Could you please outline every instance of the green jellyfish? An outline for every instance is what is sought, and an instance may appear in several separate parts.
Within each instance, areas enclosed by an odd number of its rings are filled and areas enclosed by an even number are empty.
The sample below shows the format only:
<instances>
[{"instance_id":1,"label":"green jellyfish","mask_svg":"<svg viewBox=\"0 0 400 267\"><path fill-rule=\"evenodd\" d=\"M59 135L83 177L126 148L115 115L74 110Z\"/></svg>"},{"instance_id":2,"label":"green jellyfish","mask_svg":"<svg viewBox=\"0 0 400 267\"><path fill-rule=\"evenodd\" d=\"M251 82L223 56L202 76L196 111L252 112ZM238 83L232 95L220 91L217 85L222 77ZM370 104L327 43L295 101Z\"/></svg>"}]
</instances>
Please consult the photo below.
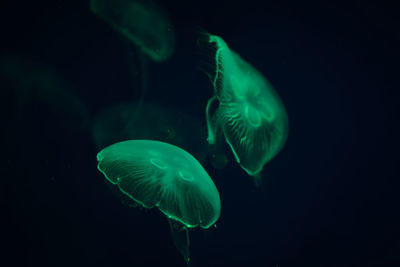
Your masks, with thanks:
<instances>
[{"instance_id":1,"label":"green jellyfish","mask_svg":"<svg viewBox=\"0 0 400 267\"><path fill-rule=\"evenodd\" d=\"M287 139L288 131L288 118L284 107L279 97L271 85L262 74L229 48L223 39L214 35L207 35L208 42L216 46L215 62L216 66L216 74L211 78L214 89L214 95L208 102L206 109L206 116L208 131L207 141L211 144L217 143L218 131L222 131L226 141L229 145L237 162L249 175L259 178L259 174L262 170L264 165L274 157L282 148ZM215 112L211 112L211 107L216 100L219 104Z\"/></svg>"},{"instance_id":2,"label":"green jellyfish","mask_svg":"<svg viewBox=\"0 0 400 267\"><path fill-rule=\"evenodd\" d=\"M115 185L125 194L139 205L145 208L157 207L168 219L174 243L189 265L190 260L188 229L198 227L206 229L215 224L220 215L220 199L218 191L212 180L202 166L191 154L176 146L163 142L148 140L130 140L116 143L103 149L97 154L98 170L103 173L108 181Z\"/></svg>"},{"instance_id":3,"label":"green jellyfish","mask_svg":"<svg viewBox=\"0 0 400 267\"><path fill-rule=\"evenodd\" d=\"M175 39L173 27L168 17L163 11L151 1L139 0L90 0L90 7L93 12L108 23L124 36L140 48L140 50L154 61L158 62L163 61L171 56L174 49Z\"/></svg>"}]
</instances>

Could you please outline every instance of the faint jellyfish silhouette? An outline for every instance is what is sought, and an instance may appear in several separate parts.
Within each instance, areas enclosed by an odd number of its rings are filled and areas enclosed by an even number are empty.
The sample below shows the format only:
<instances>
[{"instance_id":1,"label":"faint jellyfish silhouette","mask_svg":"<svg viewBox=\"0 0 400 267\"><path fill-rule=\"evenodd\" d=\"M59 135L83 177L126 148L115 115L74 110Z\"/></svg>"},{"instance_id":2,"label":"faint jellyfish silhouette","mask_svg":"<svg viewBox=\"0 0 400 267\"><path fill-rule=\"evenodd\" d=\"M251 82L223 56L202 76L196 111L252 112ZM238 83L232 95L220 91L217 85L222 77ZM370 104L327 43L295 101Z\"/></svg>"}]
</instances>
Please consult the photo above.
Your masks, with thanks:
<instances>
[{"instance_id":1,"label":"faint jellyfish silhouette","mask_svg":"<svg viewBox=\"0 0 400 267\"><path fill-rule=\"evenodd\" d=\"M247 173L255 178L256 185L260 183L260 173L264 165L274 157L282 148L286 141L288 133L288 118L284 107L279 97L273 88L263 75L229 48L223 39L214 35L206 34L207 41L215 45L216 51L215 60L216 68L215 75L210 75L215 95L207 102L206 113L208 136L207 141L211 144L215 144L219 129L221 130L234 155L236 160ZM215 112L211 112L211 105L218 100L219 104Z\"/></svg>"},{"instance_id":2,"label":"faint jellyfish silhouette","mask_svg":"<svg viewBox=\"0 0 400 267\"><path fill-rule=\"evenodd\" d=\"M96 145L100 149L117 142L125 140L138 139L147 139L161 141L175 145L184 149L196 157L202 163L204 163L207 155L206 131L204 126L200 123L200 119L194 117L177 109L159 104L146 102L128 102L109 107L99 112L94 119L92 131L93 138Z\"/></svg>"},{"instance_id":3,"label":"faint jellyfish silhouette","mask_svg":"<svg viewBox=\"0 0 400 267\"><path fill-rule=\"evenodd\" d=\"M83 102L66 80L57 71L43 63L34 61L19 57L7 56L0 59L0 85L4 91L10 91L11 97L15 102L16 109L15 112L17 119L23 119L29 116L33 116L32 111L39 110L39 106L44 106L49 109L53 113L59 113L64 125L69 127L69 130L81 131L87 127L88 123L88 114L87 109Z\"/></svg>"},{"instance_id":4,"label":"faint jellyfish silhouette","mask_svg":"<svg viewBox=\"0 0 400 267\"><path fill-rule=\"evenodd\" d=\"M220 215L220 199L218 191L211 178L197 160L190 154L181 148L163 142L148 140L130 140L114 144L103 149L97 154L98 168L112 184L117 185L120 191L144 208L150 208L157 207L168 219L174 244L183 256L189 266L190 261L188 229L199 226L206 229L215 224Z\"/></svg>"},{"instance_id":5,"label":"faint jellyfish silhouette","mask_svg":"<svg viewBox=\"0 0 400 267\"><path fill-rule=\"evenodd\" d=\"M90 0L90 7L93 12L108 23L124 36L141 49L140 50L154 61L160 62L169 58L173 53L175 42L175 37L172 24L165 12L151 1L137 0Z\"/></svg>"},{"instance_id":6,"label":"faint jellyfish silhouette","mask_svg":"<svg viewBox=\"0 0 400 267\"><path fill-rule=\"evenodd\" d=\"M175 44L175 36L172 23L166 13L152 1L146 0L91 0L90 5L91 11L105 21L137 47L141 50L138 55L140 70L133 73L135 77L140 72L141 95L140 100L142 103L146 93L149 81L148 74L148 58L156 62L166 61L173 53Z\"/></svg>"},{"instance_id":7,"label":"faint jellyfish silhouette","mask_svg":"<svg viewBox=\"0 0 400 267\"><path fill-rule=\"evenodd\" d=\"M15 137L9 142L15 141L14 150L23 149L18 155L23 158L26 165L34 171L44 167L43 162L49 162L55 166L59 162L63 162L69 153L73 154L87 137L89 132L89 116L86 105L79 95L77 90L58 72L53 67L41 62L17 56L10 55L0 58L0 88L4 96L2 106L6 107L10 105L7 115L8 120L3 123L3 131L6 135ZM63 151L58 148L65 147Z\"/></svg>"}]
</instances>

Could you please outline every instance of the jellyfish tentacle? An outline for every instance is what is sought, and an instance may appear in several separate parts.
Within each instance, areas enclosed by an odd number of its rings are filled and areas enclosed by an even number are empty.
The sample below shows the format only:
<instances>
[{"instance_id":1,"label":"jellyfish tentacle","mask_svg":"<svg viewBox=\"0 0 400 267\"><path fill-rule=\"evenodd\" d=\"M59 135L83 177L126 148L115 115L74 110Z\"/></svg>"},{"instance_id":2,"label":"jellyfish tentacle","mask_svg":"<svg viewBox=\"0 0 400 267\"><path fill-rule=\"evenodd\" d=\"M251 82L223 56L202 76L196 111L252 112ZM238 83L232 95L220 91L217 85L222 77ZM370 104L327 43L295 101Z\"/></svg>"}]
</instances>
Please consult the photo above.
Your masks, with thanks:
<instances>
[{"instance_id":1,"label":"jellyfish tentacle","mask_svg":"<svg viewBox=\"0 0 400 267\"><path fill-rule=\"evenodd\" d=\"M182 255L187 263L191 262L190 261L190 252L189 248L190 244L189 235L187 227L186 227L180 223L172 219L168 219L171 235L175 246Z\"/></svg>"},{"instance_id":2,"label":"jellyfish tentacle","mask_svg":"<svg viewBox=\"0 0 400 267\"><path fill-rule=\"evenodd\" d=\"M263 179L262 181L262 179L263 177L261 173L258 173L252 176L253 177L253 181L255 185L255 186L261 190L262 190Z\"/></svg>"},{"instance_id":3,"label":"jellyfish tentacle","mask_svg":"<svg viewBox=\"0 0 400 267\"><path fill-rule=\"evenodd\" d=\"M216 140L216 130L217 132L215 118L211 115L211 111L210 111L212 103L218 98L215 96L214 96L208 100L206 108L206 115L207 129L208 133L207 142L210 144L215 144Z\"/></svg>"},{"instance_id":4,"label":"jellyfish tentacle","mask_svg":"<svg viewBox=\"0 0 400 267\"><path fill-rule=\"evenodd\" d=\"M209 144L210 152L210 159L212 164L215 168L220 169L224 168L228 164L228 160L223 150L222 142L219 142L222 140L223 134L220 130L220 126L218 122L218 113L211 115L211 105L216 102L217 97L213 96L208 102L206 108L206 115L208 135L207 140Z\"/></svg>"}]
</instances>

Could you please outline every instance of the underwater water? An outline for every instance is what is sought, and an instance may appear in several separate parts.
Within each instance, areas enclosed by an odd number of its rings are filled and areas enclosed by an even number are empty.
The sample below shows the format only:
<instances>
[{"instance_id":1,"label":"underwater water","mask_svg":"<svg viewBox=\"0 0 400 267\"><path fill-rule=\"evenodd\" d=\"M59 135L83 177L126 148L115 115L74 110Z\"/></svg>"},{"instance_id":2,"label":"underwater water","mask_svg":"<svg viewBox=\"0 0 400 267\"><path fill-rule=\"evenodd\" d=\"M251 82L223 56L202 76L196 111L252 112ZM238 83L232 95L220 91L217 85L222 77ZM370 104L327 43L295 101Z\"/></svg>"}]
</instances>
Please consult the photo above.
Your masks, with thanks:
<instances>
[{"instance_id":1,"label":"underwater water","mask_svg":"<svg viewBox=\"0 0 400 267\"><path fill-rule=\"evenodd\" d=\"M120 0L44 1L8 1L1 16L2 34L0 49L0 97L2 113L2 155L0 187L2 230L1 266L188 266L280 266L400 266L400 237L398 209L399 146L398 49L399 40L394 5L376 1L236 1ZM171 195L165 208L160 208L160 194L153 180L162 181L166 189L175 178L164 174L172 169L183 185L199 178L189 171L184 160L175 160L174 150L161 149L155 155L147 145L135 152L135 158L118 154L118 163L111 160L108 169L136 179L136 158L146 158L146 165L163 171L165 180L145 173L152 190L151 209L134 200L139 195L148 201L147 184L119 184L119 177L108 180L98 169L97 154L107 146L130 139L155 140L176 146L192 155L187 161L206 177L206 185L192 188L182 187L173 189L184 197L175 201ZM229 121L220 115L233 99L213 88L217 84L221 88L227 84L236 89L235 107L242 115L229 113ZM217 56L218 48L203 38L209 34L220 37L235 54L229 59ZM256 86L269 91L261 105L262 114L255 112L260 105L243 101L257 99L261 94ZM211 116L207 119L206 106L215 95L222 98L209 106ZM234 127L240 123L246 127L246 136ZM213 132L213 145L206 141L211 128ZM178 209L178 203L185 206L185 213ZM278 112L280 123L272 119Z\"/></svg>"}]
</instances>

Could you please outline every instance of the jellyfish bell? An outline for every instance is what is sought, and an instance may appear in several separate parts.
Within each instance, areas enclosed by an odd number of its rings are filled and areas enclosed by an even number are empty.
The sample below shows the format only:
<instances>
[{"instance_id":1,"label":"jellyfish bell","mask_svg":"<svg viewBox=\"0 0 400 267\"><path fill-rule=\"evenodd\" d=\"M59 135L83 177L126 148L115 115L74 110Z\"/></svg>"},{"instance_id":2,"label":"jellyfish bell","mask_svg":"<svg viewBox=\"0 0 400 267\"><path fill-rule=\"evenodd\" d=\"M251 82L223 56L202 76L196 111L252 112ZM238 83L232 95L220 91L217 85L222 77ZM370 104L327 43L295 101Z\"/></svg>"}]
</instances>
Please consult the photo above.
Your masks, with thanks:
<instances>
[{"instance_id":1,"label":"jellyfish bell","mask_svg":"<svg viewBox=\"0 0 400 267\"><path fill-rule=\"evenodd\" d=\"M137 0L90 0L90 7L93 12L108 23L124 36L137 46L145 54L154 61L159 62L166 60L172 55L174 49L175 41L173 26L165 12L151 1Z\"/></svg>"},{"instance_id":2,"label":"jellyfish bell","mask_svg":"<svg viewBox=\"0 0 400 267\"><path fill-rule=\"evenodd\" d=\"M188 228L200 227L206 229L214 225L220 215L220 199L218 191L210 177L198 161L190 154L181 148L163 142L147 140L130 140L116 143L101 150L97 155L98 169L111 183L118 186L119 190L144 208L151 208L156 207L168 218L174 243L187 262L190 262Z\"/></svg>"},{"instance_id":3,"label":"jellyfish bell","mask_svg":"<svg viewBox=\"0 0 400 267\"><path fill-rule=\"evenodd\" d=\"M216 142L217 131L220 128L238 163L251 176L257 176L262 170L263 166L275 156L282 148L287 139L288 131L288 118L283 104L272 86L261 73L229 48L223 39L214 35L209 35L209 40L216 48L215 60L216 68L215 75L212 80L215 95L209 101L206 108L206 114L208 130L208 142L212 144ZM215 101L219 102L218 108L213 114L210 108Z\"/></svg>"},{"instance_id":4,"label":"jellyfish bell","mask_svg":"<svg viewBox=\"0 0 400 267\"><path fill-rule=\"evenodd\" d=\"M279 98L266 80L260 79L256 76L253 80L255 82L252 86L259 86L257 90L250 90L244 94L238 97L234 94L230 102L225 101L221 101L217 113L217 119L220 124L227 142L232 150L236 160L249 175L255 175L262 171L263 166L275 156L281 149L286 141L287 136L288 122L286 112Z\"/></svg>"},{"instance_id":5,"label":"jellyfish bell","mask_svg":"<svg viewBox=\"0 0 400 267\"><path fill-rule=\"evenodd\" d=\"M190 154L181 148L163 142L148 140L132 140L119 142L105 148L97 154L98 168L110 182L118 186L121 191L146 208L158 207L166 216L180 222L189 228L197 227L208 228L215 223L219 216L220 210L219 194L212 180L198 161Z\"/></svg>"}]
</instances>

